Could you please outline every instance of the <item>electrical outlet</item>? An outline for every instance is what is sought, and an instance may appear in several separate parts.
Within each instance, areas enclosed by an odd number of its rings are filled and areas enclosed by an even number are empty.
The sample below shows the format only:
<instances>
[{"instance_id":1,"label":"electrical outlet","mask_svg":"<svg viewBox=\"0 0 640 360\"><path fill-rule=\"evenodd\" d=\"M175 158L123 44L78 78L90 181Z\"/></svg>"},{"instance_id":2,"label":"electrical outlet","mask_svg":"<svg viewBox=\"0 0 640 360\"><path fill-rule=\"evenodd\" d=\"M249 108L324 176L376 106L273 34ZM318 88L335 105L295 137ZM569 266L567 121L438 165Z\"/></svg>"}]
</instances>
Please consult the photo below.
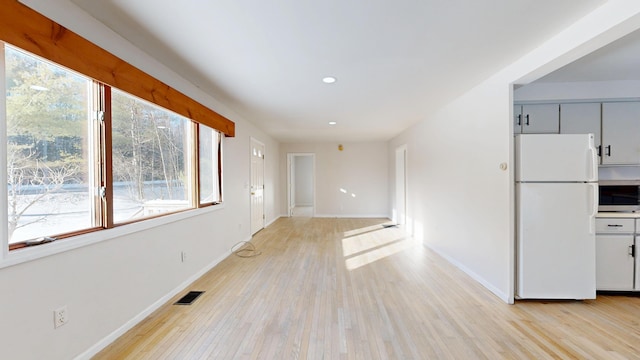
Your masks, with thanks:
<instances>
[{"instance_id":1,"label":"electrical outlet","mask_svg":"<svg viewBox=\"0 0 640 360\"><path fill-rule=\"evenodd\" d=\"M186 251L182 251L181 254L181 260L182 262L186 262L187 260L187 255Z\"/></svg>"},{"instance_id":2,"label":"electrical outlet","mask_svg":"<svg viewBox=\"0 0 640 360\"><path fill-rule=\"evenodd\" d=\"M61 326L66 324L68 321L68 314L67 307L66 305L54 310L54 328L57 328Z\"/></svg>"}]
</instances>

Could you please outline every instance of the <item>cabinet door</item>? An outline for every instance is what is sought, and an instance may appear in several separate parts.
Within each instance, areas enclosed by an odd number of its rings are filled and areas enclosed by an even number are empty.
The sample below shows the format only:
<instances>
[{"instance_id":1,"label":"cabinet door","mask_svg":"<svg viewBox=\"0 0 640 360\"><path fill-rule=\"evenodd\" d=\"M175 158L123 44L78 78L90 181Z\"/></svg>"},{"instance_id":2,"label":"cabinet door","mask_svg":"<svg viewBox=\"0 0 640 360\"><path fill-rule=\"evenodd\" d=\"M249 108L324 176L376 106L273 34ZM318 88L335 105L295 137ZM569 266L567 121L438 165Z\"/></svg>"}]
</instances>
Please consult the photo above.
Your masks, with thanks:
<instances>
[{"instance_id":1,"label":"cabinet door","mask_svg":"<svg viewBox=\"0 0 640 360\"><path fill-rule=\"evenodd\" d=\"M634 286L634 258L631 254L631 248L634 243L634 235L596 235L596 286L597 290L632 290Z\"/></svg>"},{"instance_id":2,"label":"cabinet door","mask_svg":"<svg viewBox=\"0 0 640 360\"><path fill-rule=\"evenodd\" d=\"M618 103L602 103L602 163L623 165L634 164L640 164L640 139L638 136L640 133L640 102L622 102Z\"/></svg>"},{"instance_id":3,"label":"cabinet door","mask_svg":"<svg viewBox=\"0 0 640 360\"><path fill-rule=\"evenodd\" d=\"M513 124L514 134L520 134L522 131L522 106L520 105L514 105L513 110Z\"/></svg>"},{"instance_id":4,"label":"cabinet door","mask_svg":"<svg viewBox=\"0 0 640 360\"><path fill-rule=\"evenodd\" d=\"M593 133L595 146L599 151L599 156L601 153L601 103L577 103L573 104L560 104L560 134L582 134Z\"/></svg>"},{"instance_id":5,"label":"cabinet door","mask_svg":"<svg viewBox=\"0 0 640 360\"><path fill-rule=\"evenodd\" d=\"M537 104L533 105L522 105L522 133L559 133L559 104Z\"/></svg>"},{"instance_id":6,"label":"cabinet door","mask_svg":"<svg viewBox=\"0 0 640 360\"><path fill-rule=\"evenodd\" d=\"M636 256L635 273L635 290L640 290L640 256ZM636 253L638 251L637 247L636 249Z\"/></svg>"}]
</instances>

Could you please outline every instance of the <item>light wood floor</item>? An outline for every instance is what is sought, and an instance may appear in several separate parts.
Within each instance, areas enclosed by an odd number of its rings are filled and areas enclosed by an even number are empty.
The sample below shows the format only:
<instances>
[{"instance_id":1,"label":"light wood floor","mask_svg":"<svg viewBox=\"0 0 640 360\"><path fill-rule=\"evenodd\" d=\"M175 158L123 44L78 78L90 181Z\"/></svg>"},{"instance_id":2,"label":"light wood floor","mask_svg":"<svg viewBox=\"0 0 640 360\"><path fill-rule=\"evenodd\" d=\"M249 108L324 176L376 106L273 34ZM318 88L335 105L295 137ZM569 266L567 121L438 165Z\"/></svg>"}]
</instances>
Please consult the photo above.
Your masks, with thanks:
<instances>
[{"instance_id":1,"label":"light wood floor","mask_svg":"<svg viewBox=\"0 0 640 360\"><path fill-rule=\"evenodd\" d=\"M600 296L594 301L530 301L507 305L470 278L434 253L406 237L401 229L381 227L386 220L368 219L282 218L255 236L253 241L262 255L252 258L229 257L187 289L207 291L191 306L179 306L167 304L96 356L96 359L634 359L640 359L640 298L617 296Z\"/></svg>"}]
</instances>

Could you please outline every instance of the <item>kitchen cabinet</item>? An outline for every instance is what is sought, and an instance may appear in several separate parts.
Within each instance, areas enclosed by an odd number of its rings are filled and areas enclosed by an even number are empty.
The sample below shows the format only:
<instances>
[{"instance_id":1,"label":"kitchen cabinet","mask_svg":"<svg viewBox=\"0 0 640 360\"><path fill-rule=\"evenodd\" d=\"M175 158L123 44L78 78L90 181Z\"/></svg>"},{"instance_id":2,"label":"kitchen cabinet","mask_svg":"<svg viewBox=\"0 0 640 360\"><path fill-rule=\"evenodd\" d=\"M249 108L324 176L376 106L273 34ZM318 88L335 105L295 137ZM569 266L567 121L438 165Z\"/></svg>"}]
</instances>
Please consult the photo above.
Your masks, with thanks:
<instances>
[{"instance_id":1,"label":"kitchen cabinet","mask_svg":"<svg viewBox=\"0 0 640 360\"><path fill-rule=\"evenodd\" d=\"M621 165L635 165L640 164L640 102L619 102L615 103L602 103L602 164Z\"/></svg>"},{"instance_id":2,"label":"kitchen cabinet","mask_svg":"<svg viewBox=\"0 0 640 360\"><path fill-rule=\"evenodd\" d=\"M630 218L596 218L596 286L597 290L631 291L638 287L634 283L634 274L636 267L634 254L635 250L635 223L636 219Z\"/></svg>"},{"instance_id":3,"label":"kitchen cabinet","mask_svg":"<svg viewBox=\"0 0 640 360\"><path fill-rule=\"evenodd\" d=\"M560 104L560 134L582 134L593 133L595 145L601 155L601 103L580 103Z\"/></svg>"},{"instance_id":4,"label":"kitchen cabinet","mask_svg":"<svg viewBox=\"0 0 640 360\"><path fill-rule=\"evenodd\" d=\"M636 256L635 257L635 285L634 287L636 291L640 291L640 256L636 255L638 250L637 246L640 245L640 244L634 244L635 246L634 250ZM635 219L636 239L638 238L638 234L640 233L640 219Z\"/></svg>"},{"instance_id":5,"label":"kitchen cabinet","mask_svg":"<svg viewBox=\"0 0 640 360\"><path fill-rule=\"evenodd\" d=\"M559 133L559 104L528 104L524 105L514 105L514 133Z\"/></svg>"},{"instance_id":6,"label":"kitchen cabinet","mask_svg":"<svg viewBox=\"0 0 640 360\"><path fill-rule=\"evenodd\" d=\"M629 291L634 289L634 258L631 253L634 245L634 235L596 235L596 286L597 290L622 290Z\"/></svg>"},{"instance_id":7,"label":"kitchen cabinet","mask_svg":"<svg viewBox=\"0 0 640 360\"><path fill-rule=\"evenodd\" d=\"M640 101L620 101L618 102L604 102L528 104L514 105L514 133L558 133L565 134L594 133L594 141L599 153L599 163L603 165L640 165Z\"/></svg>"},{"instance_id":8,"label":"kitchen cabinet","mask_svg":"<svg viewBox=\"0 0 640 360\"><path fill-rule=\"evenodd\" d=\"M518 134L522 133L522 105L514 105L513 112L513 124L514 134Z\"/></svg>"}]
</instances>

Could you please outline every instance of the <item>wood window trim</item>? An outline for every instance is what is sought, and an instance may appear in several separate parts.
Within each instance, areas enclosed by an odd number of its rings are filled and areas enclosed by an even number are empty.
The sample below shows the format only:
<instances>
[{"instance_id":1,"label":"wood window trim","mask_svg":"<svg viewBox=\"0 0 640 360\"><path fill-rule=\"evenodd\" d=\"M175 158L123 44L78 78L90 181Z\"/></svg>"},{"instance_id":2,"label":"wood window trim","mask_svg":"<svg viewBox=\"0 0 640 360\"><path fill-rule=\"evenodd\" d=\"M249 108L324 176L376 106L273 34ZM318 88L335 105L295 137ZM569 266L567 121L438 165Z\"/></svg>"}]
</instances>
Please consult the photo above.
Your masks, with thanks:
<instances>
[{"instance_id":1,"label":"wood window trim","mask_svg":"<svg viewBox=\"0 0 640 360\"><path fill-rule=\"evenodd\" d=\"M184 212L198 208L221 204L219 202L196 204L191 200L191 207L160 214L156 214L118 223L114 222L113 189L113 136L112 127L113 123L112 102L112 87L108 85L81 75L92 86L87 95L91 104L89 108L89 121L87 143L91 144L92 149L86 151L91 154L91 165L88 170L95 175L89 181L90 187L101 191L93 191L92 200L94 212L92 213L93 221L92 227L55 235L44 235L41 240L37 238L7 244L10 251L34 247L82 235L137 222L161 217L172 214ZM191 168L196 170L199 166L199 139L198 132L202 124L183 118L182 120L190 124L192 137ZM220 131L213 129L218 140L214 145L219 157L221 157L223 135ZM218 159L218 177L221 173L221 159ZM0 42L0 56L4 59L2 52L5 48ZM199 176L193 176L198 182L194 188L199 190ZM50 61L46 59L38 59L39 62L46 63ZM149 101L149 105L166 110ZM222 179L218 178L218 183L221 184Z\"/></svg>"},{"instance_id":2,"label":"wood window trim","mask_svg":"<svg viewBox=\"0 0 640 360\"><path fill-rule=\"evenodd\" d=\"M99 168L100 174L100 185L104 190L104 196L100 197L101 221L104 228L110 228L114 227L113 185L112 125L112 94L110 86L99 84L100 90L99 108L103 113L103 120L100 125L100 133L99 146L101 147L100 154Z\"/></svg>"},{"instance_id":3,"label":"wood window trim","mask_svg":"<svg viewBox=\"0 0 640 360\"><path fill-rule=\"evenodd\" d=\"M66 239L72 237L91 233L103 230L105 229L102 227L94 227L71 232L65 233L58 235L48 236L56 240L52 241L55 242ZM50 242L46 242L39 244L29 245L27 241L19 241L21 242L10 243L8 246L8 250L10 251L40 246L41 245L47 244Z\"/></svg>"},{"instance_id":4,"label":"wood window trim","mask_svg":"<svg viewBox=\"0 0 640 360\"><path fill-rule=\"evenodd\" d=\"M235 126L234 122L215 112L103 49L57 23L15 0L0 0L0 40L1 40L108 85L136 96L217 130L230 137L235 137Z\"/></svg>"},{"instance_id":5,"label":"wood window trim","mask_svg":"<svg viewBox=\"0 0 640 360\"><path fill-rule=\"evenodd\" d=\"M195 148L195 157L194 176L196 180L196 187L193 192L195 201L195 207L200 208L222 204L222 140L224 135L217 131L217 142L213 145L217 154L217 162L216 173L218 177L217 186L215 190L218 196L216 201L206 202L202 202L200 198L201 190L201 181L200 177L201 173L200 162L200 136L201 130L200 126L196 126L194 132L197 146Z\"/></svg>"},{"instance_id":6,"label":"wood window trim","mask_svg":"<svg viewBox=\"0 0 640 360\"><path fill-rule=\"evenodd\" d=\"M191 127L193 129L191 138L193 143L195 144L194 149L192 156L191 161L193 165L191 175L193 177L195 185L191 193L192 199L192 203L194 207L198 208L202 207L200 197L201 192L200 185L201 187L200 170L200 127L197 123L196 125Z\"/></svg>"},{"instance_id":7,"label":"wood window trim","mask_svg":"<svg viewBox=\"0 0 640 360\"><path fill-rule=\"evenodd\" d=\"M220 134L218 138L217 150L218 162L218 190L218 203L222 203L224 199L223 198L223 147L224 135Z\"/></svg>"}]
</instances>

